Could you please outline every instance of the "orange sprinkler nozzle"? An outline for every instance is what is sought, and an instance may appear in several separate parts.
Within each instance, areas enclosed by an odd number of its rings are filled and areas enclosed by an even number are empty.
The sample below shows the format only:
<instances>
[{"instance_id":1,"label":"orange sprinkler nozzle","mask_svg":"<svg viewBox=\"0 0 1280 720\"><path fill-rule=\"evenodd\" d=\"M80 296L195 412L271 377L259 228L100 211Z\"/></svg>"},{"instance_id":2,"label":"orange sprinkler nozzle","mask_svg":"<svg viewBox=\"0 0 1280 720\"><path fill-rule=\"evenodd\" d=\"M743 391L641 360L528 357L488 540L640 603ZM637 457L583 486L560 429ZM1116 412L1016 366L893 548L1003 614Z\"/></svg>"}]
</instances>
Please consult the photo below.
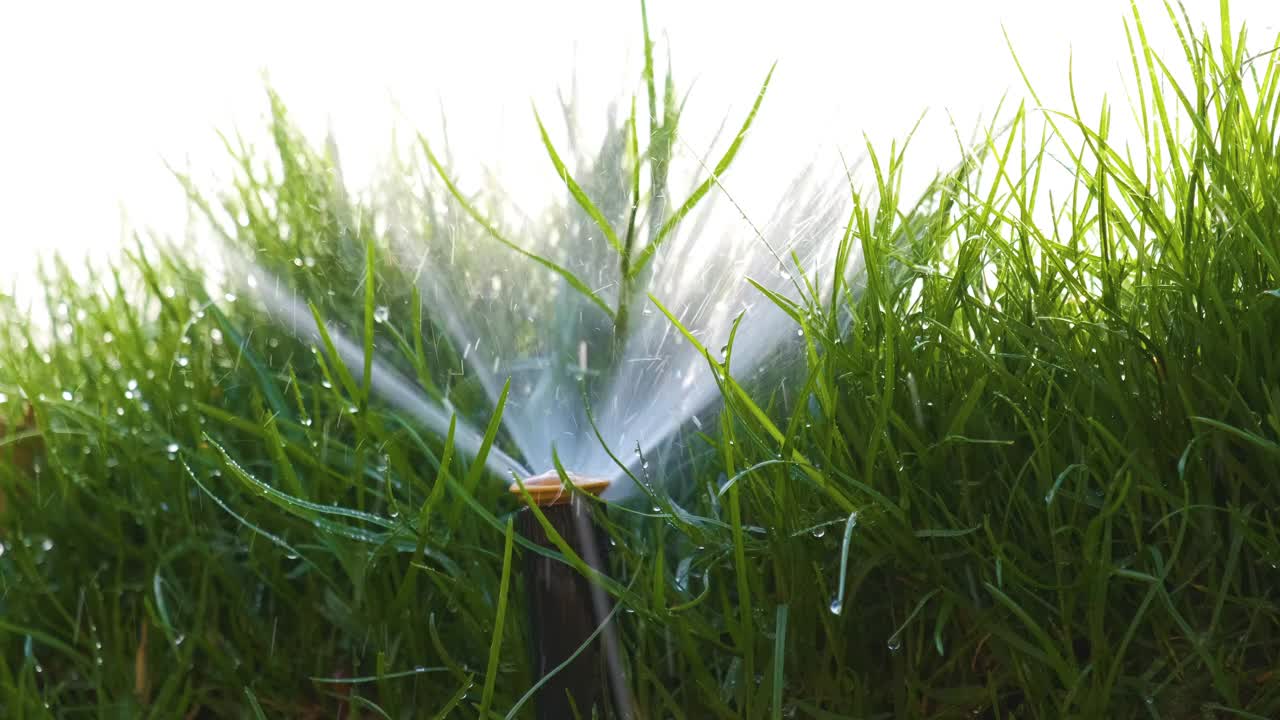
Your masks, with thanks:
<instances>
[{"instance_id":1,"label":"orange sprinkler nozzle","mask_svg":"<svg viewBox=\"0 0 1280 720\"><path fill-rule=\"evenodd\" d=\"M552 470L523 480L524 489L528 492L534 503L541 507L548 507L568 503L572 496L571 492L565 488L556 470ZM599 495L611 484L609 480L579 476L569 472L567 476L576 488L592 495ZM512 483L509 489L512 494L522 495L520 483Z\"/></svg>"}]
</instances>

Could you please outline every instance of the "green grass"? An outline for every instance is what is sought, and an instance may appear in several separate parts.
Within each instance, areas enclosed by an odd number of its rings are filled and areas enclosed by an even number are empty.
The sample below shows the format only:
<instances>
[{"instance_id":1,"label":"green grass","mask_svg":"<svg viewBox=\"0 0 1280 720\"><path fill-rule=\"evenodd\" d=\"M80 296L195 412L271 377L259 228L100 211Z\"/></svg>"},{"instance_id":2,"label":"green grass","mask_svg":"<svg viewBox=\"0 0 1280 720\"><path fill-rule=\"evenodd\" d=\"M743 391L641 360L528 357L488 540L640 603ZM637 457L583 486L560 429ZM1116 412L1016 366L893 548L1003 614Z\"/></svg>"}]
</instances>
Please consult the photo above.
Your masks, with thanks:
<instances>
[{"instance_id":1,"label":"green grass","mask_svg":"<svg viewBox=\"0 0 1280 720\"><path fill-rule=\"evenodd\" d=\"M869 150L877 184L858 193L839 256L864 255L865 275L787 306L805 333L797 403L727 380L717 430L693 437L708 449L679 465L655 466L660 511L615 504L602 519L615 541L611 579L628 679L644 718L1261 717L1280 717L1280 350L1280 61L1234 26L1223 7L1219 41L1171 11L1186 57L1155 58L1136 13L1128 24L1133 53L1131 114L1146 144L1139 151L1110 144L1111 107L1096 116L1009 110L919 202L898 196L904 149ZM369 367L347 369L267 320L248 298L224 296L184 247L139 245L116 267L78 281L59 264L46 277L49 333L24 321L7 298L0 327L0 490L0 712L5 717L504 717L532 685L517 557L531 550L509 531L514 502L475 460L369 397ZM347 329L481 429L496 413L476 384L455 376L460 355L389 250L379 198L348 199L330 170L333 158L307 147L273 96L275 160L264 168L253 149L228 141L242 175L215 199L192 188L193 198L237 243L312 302L316 315ZM651 60L643 76L652 145L642 154L634 116L612 129L599 158L627 162L618 205L603 175L576 176L554 221L612 224L588 262L616 261L631 284L607 310L624 327L629 303L644 302L647 257L682 208L648 200L666 181L679 114L671 82L659 93ZM419 220L427 243L445 226L461 234L456 273L510 251L482 239L502 233L500 198L458 185L446 152L414 159L436 193ZM1074 183L1049 189L1042 176L1065 165ZM18 431L25 403L34 405L38 426Z\"/></svg>"}]
</instances>

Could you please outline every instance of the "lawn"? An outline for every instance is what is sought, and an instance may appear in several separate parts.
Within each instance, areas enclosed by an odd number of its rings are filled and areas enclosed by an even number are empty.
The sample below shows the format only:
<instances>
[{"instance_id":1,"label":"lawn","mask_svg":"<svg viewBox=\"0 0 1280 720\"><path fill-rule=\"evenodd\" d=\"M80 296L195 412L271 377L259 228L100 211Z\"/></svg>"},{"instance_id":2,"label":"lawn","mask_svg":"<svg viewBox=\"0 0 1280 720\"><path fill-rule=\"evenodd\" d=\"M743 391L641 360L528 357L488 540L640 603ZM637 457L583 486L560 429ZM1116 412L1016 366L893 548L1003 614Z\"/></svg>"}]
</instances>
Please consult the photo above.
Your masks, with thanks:
<instances>
[{"instance_id":1,"label":"lawn","mask_svg":"<svg viewBox=\"0 0 1280 720\"><path fill-rule=\"evenodd\" d=\"M1038 79L1027 78L1027 105L1007 105L919 198L898 191L910 144L866 148L875 182L841 188L851 210L822 241L830 261L791 269L809 280L791 295L761 292L789 321L786 353L745 378L733 366L759 338L747 316L725 350L685 340L719 390L717 403L633 467L628 497L591 504L612 546L607 580L629 693L640 718L1280 718L1280 57L1276 38L1249 38L1224 7L1210 32L1175 8L1165 18L1129 17L1132 97L1099 113L1033 110ZM500 261L562 289L520 296L531 324L507 327L513 348L553 329L576 335L561 302L607 317L599 358L646 312L687 331L663 301L662 242L693 223L718 174L761 171L733 162L752 117L737 118L700 187L666 189L682 105L676 87L655 71L651 52L633 102L595 157L574 157L547 139L548 158L567 179L563 202L535 221L562 228L590 271L614 274L621 289L609 297L577 267L527 255L500 193L451 160L441 139L424 138L402 169L415 193L347 193L332 149L309 144L273 94L270 149L227 141L240 172L226 188L188 187L195 216L226 242L229 260L216 272L182 241L139 242L111 267L46 267L47 319L30 323L11 297L0 301L0 716L124 718L532 717L532 652L520 560L535 550L509 530L518 505L492 458L500 449L529 464L449 326L451 316L498 312L467 292L469 274ZM407 378L425 400L457 412L455 430L443 432L374 386L383 371ZM450 260L437 271L441 296L425 298L393 229L408 226L420 246ZM1185 54L1159 58L1148 47L1145 24L1173 23ZM236 256L299 300L288 322ZM1112 145L1111 126L1134 123L1143 146ZM352 357L329 330L355 338Z\"/></svg>"}]
</instances>

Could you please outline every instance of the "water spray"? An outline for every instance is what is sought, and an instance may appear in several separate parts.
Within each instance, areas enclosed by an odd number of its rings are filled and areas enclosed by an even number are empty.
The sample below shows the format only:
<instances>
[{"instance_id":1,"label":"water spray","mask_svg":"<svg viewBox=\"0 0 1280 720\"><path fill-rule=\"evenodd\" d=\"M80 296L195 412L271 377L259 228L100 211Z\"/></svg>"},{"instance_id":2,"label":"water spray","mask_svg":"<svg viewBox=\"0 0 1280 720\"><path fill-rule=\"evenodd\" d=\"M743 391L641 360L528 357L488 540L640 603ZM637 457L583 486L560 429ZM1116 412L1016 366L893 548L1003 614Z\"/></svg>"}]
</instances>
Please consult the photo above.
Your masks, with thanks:
<instances>
[{"instance_id":1,"label":"water spray","mask_svg":"<svg viewBox=\"0 0 1280 720\"><path fill-rule=\"evenodd\" d=\"M629 697L618 656L616 638L612 625L607 625L612 603L608 595L570 564L533 552L527 553L524 568L531 626L535 682L540 683L535 698L538 720L557 720L574 717L631 717ZM565 485L555 470L512 484L510 490L535 505L551 529L595 572L606 572L608 543L601 528L595 523L584 493L597 496L610 486L609 480L567 475L574 488ZM516 513L517 530L532 543L553 550L558 549L532 507L524 507Z\"/></svg>"}]
</instances>

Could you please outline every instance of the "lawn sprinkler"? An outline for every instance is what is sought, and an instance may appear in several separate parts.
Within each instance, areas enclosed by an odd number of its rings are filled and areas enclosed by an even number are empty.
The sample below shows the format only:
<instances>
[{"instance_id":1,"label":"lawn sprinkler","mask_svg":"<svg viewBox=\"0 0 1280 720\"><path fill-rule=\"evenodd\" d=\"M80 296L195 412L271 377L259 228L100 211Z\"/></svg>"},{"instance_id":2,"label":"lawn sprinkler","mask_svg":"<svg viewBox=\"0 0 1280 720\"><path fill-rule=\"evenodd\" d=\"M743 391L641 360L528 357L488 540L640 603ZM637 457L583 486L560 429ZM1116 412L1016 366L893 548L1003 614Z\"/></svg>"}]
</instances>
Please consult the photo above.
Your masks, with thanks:
<instances>
[{"instance_id":1,"label":"lawn sprinkler","mask_svg":"<svg viewBox=\"0 0 1280 720\"><path fill-rule=\"evenodd\" d=\"M542 683L535 697L538 720L553 720L616 716L608 679L611 672L620 677L620 669L612 668L609 649L613 638L606 627L603 632L597 632L611 610L610 596L570 564L532 552L526 552L525 582L529 600L529 617L532 630L535 681ZM601 573L606 571L608 543L601 528L594 522L589 504L582 494L599 495L611 484L607 480L567 475L575 488L566 487L555 470L522 481L529 502L537 506L547 523L588 566ZM552 550L558 550L531 507L525 507L517 512L517 530L529 541ZM511 493L523 496L519 482L511 484Z\"/></svg>"}]
</instances>

